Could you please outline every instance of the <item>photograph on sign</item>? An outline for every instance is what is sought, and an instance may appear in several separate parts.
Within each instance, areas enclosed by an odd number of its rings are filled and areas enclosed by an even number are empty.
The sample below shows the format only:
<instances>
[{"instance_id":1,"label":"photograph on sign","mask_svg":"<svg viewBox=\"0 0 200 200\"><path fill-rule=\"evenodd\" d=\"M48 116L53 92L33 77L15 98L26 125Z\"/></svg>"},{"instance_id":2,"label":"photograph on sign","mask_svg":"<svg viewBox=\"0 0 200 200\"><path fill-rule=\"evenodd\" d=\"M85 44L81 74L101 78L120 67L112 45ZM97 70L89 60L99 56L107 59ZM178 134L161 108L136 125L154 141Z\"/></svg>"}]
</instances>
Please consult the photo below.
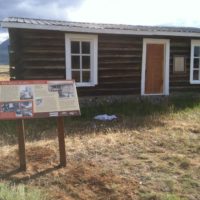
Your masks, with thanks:
<instances>
[{"instance_id":1,"label":"photograph on sign","mask_svg":"<svg viewBox=\"0 0 200 200\"><path fill-rule=\"evenodd\" d=\"M74 97L74 91L73 91L74 89L72 83L71 85L67 84L55 84L57 83L53 84L54 83L48 85L48 90L51 92L58 92L59 98Z\"/></svg>"},{"instance_id":2,"label":"photograph on sign","mask_svg":"<svg viewBox=\"0 0 200 200\"><path fill-rule=\"evenodd\" d=\"M33 115L33 105L32 101L24 101L22 102L10 102L0 103L0 108L1 106L0 113L0 118L2 117L9 118L13 118L28 117L32 117Z\"/></svg>"},{"instance_id":3,"label":"photograph on sign","mask_svg":"<svg viewBox=\"0 0 200 200\"><path fill-rule=\"evenodd\" d=\"M43 106L43 99L41 98L36 98L35 101L36 106L38 107Z\"/></svg>"},{"instance_id":4,"label":"photograph on sign","mask_svg":"<svg viewBox=\"0 0 200 200\"><path fill-rule=\"evenodd\" d=\"M28 86L24 85L26 86L20 86L19 88L20 96L20 100L29 99L33 99L33 91L32 86Z\"/></svg>"}]
</instances>

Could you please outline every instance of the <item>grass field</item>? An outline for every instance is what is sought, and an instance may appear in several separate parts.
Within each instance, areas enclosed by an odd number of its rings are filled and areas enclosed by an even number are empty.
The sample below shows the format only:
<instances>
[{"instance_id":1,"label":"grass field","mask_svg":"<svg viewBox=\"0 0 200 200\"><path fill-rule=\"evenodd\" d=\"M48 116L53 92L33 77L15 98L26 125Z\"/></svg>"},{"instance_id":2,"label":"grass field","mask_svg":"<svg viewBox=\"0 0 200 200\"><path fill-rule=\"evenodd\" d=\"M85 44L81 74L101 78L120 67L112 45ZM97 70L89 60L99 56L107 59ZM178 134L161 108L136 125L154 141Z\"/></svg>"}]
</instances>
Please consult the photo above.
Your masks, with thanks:
<instances>
[{"instance_id":1,"label":"grass field","mask_svg":"<svg viewBox=\"0 0 200 200\"><path fill-rule=\"evenodd\" d=\"M0 121L0 177L1 183L0 188L13 193L16 197L21 195L19 191L16 187L23 188L26 196L30 195L31 191L39 191L36 193L41 194L40 199L77 200L127 200L131 199L152 200L200 200L200 100L200 96L189 94L171 98L160 103L152 103L145 99L140 102L128 101L125 103L115 102L111 104L105 102L100 105L81 108L82 117L65 118L65 132L66 136L65 140L68 164L66 168L58 168L58 148L56 130L55 119L25 120L27 130L26 134L27 146L26 144L27 158L27 172L20 172L17 170L18 166L16 127L16 122L12 121ZM93 120L95 114L117 114L118 119L111 122L101 122Z\"/></svg>"}]
</instances>

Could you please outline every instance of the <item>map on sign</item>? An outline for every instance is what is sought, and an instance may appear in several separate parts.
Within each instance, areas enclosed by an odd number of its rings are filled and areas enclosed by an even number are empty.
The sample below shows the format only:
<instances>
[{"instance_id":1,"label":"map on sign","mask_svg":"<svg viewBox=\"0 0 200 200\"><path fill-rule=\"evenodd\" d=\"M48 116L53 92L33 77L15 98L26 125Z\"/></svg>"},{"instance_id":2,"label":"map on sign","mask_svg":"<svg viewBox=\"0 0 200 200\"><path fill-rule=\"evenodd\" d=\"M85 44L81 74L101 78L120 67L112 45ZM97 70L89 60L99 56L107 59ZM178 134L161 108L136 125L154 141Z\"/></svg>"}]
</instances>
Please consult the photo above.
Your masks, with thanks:
<instances>
[{"instance_id":1,"label":"map on sign","mask_svg":"<svg viewBox=\"0 0 200 200\"><path fill-rule=\"evenodd\" d=\"M76 115L80 115L80 110L79 105L75 83L74 81L0 81L0 119L8 119L27 118L50 117L63 116Z\"/></svg>"}]
</instances>

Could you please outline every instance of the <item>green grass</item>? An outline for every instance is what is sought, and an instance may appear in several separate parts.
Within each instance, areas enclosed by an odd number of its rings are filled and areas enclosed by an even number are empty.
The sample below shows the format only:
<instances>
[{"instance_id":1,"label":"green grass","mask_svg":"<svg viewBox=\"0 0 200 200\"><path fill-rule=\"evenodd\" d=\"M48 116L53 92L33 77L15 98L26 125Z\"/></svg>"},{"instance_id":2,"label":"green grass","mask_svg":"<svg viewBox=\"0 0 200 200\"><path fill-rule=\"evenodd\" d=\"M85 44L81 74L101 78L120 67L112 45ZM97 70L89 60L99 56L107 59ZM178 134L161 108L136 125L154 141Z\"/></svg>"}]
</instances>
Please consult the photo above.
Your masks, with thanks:
<instances>
[{"instance_id":1,"label":"green grass","mask_svg":"<svg viewBox=\"0 0 200 200\"><path fill-rule=\"evenodd\" d=\"M185 198L181 198L175 195L171 194L167 194L164 198L163 200L187 200Z\"/></svg>"},{"instance_id":2,"label":"green grass","mask_svg":"<svg viewBox=\"0 0 200 200\"><path fill-rule=\"evenodd\" d=\"M0 200L47 200L47 196L43 194L40 190L31 188L28 188L23 185L11 185L11 186L7 184L1 183L0 184Z\"/></svg>"},{"instance_id":3,"label":"green grass","mask_svg":"<svg viewBox=\"0 0 200 200\"><path fill-rule=\"evenodd\" d=\"M151 99L147 98L142 98L138 101L131 100L127 101L121 101L123 102L116 101L111 103L103 102L97 106L96 105L83 107L81 108L82 114L81 118L85 120L91 119L95 115L100 113L115 114L127 117L142 117L159 114L174 113L187 109L198 108L196 107L200 108L200 97L196 94L189 94L181 95L181 94L177 96L173 96L165 99L157 100L152 101Z\"/></svg>"},{"instance_id":4,"label":"green grass","mask_svg":"<svg viewBox=\"0 0 200 200\"><path fill-rule=\"evenodd\" d=\"M182 198L174 194L167 194L169 193L165 194L162 194L158 193L160 194L154 193L143 193L145 194L140 194L140 196L141 200L187 200L186 198Z\"/></svg>"},{"instance_id":5,"label":"green grass","mask_svg":"<svg viewBox=\"0 0 200 200\"><path fill-rule=\"evenodd\" d=\"M104 101L97 105L81 106L81 116L73 117L65 117L66 127L69 127L69 133L77 132L82 126L83 123L85 128L90 129L94 123L102 123L93 120L94 116L101 114L114 114L118 116L119 120L124 120L124 126L127 126L126 120L134 120L134 124L131 124L135 127L140 127L144 125L154 125L154 120L160 116L164 116L177 113L182 114L191 110L194 112L200 110L200 96L193 94L188 94L184 95L174 96L162 100L152 101L147 98L143 98L139 101L134 100L123 101L121 102L117 101L110 103ZM43 138L50 135L49 130L50 131L56 128L56 118L47 118L45 119L37 119L25 120L27 139L33 140ZM0 121L0 137L1 141L6 138L9 143L16 143L16 134L17 121ZM108 124L111 127L116 125L117 121L113 122ZM105 124L106 127L106 121Z\"/></svg>"}]
</instances>

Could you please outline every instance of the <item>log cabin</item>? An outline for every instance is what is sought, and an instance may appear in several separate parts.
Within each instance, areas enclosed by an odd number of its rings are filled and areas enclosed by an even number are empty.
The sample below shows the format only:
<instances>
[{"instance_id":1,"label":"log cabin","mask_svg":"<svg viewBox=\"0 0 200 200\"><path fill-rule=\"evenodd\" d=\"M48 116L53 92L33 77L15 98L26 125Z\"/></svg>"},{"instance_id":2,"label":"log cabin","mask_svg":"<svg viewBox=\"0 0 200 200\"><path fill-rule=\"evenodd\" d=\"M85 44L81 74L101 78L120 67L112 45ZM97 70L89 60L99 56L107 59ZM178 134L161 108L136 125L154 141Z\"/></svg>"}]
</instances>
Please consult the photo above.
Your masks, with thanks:
<instances>
[{"instance_id":1,"label":"log cabin","mask_svg":"<svg viewBox=\"0 0 200 200\"><path fill-rule=\"evenodd\" d=\"M108 95L169 95L176 92L200 92L200 28L182 27L146 26L89 23L49 20L10 17L3 20L1 26L8 29L10 40L10 73L11 79L22 80L48 80L75 79L79 96Z\"/></svg>"}]
</instances>

